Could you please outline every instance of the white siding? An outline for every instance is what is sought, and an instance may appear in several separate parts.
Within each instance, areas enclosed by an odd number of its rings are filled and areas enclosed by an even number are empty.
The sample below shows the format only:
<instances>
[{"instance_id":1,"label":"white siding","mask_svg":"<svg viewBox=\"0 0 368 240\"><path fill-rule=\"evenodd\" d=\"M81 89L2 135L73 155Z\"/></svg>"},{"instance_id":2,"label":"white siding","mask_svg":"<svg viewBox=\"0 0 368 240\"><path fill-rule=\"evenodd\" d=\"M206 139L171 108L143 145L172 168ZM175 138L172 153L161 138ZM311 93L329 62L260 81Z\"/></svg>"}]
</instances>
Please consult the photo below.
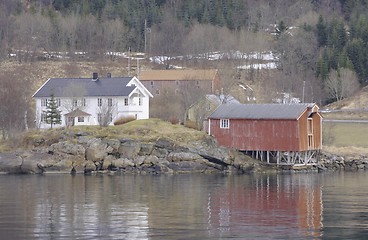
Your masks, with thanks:
<instances>
[{"instance_id":1,"label":"white siding","mask_svg":"<svg viewBox=\"0 0 368 240\"><path fill-rule=\"evenodd\" d=\"M107 106L109 98L112 98L113 106L114 109L113 114L113 121L110 125L113 125L114 121L120 117L134 116L138 119L149 119L149 99L152 95L144 88L142 84L138 83L136 78L133 78L133 82L137 88L131 96L123 96L85 97L85 106L78 108L87 113L91 114L91 116L85 118L85 123L78 123L77 117L75 120L75 125L98 125L98 119L99 107L97 106L98 98L102 98L102 103ZM41 122L41 116L42 112L46 110L46 106L41 106L41 98L36 98L36 123L37 127L42 128L49 128L51 125ZM56 125L55 127L62 126L66 126L66 119L65 115L69 112L65 107L65 103L71 100L67 98L60 98L61 105L58 109L62 111L61 114L62 122L60 125ZM129 102L128 106L125 106L124 101L127 97ZM139 105L139 98L141 98L141 105Z\"/></svg>"}]
</instances>

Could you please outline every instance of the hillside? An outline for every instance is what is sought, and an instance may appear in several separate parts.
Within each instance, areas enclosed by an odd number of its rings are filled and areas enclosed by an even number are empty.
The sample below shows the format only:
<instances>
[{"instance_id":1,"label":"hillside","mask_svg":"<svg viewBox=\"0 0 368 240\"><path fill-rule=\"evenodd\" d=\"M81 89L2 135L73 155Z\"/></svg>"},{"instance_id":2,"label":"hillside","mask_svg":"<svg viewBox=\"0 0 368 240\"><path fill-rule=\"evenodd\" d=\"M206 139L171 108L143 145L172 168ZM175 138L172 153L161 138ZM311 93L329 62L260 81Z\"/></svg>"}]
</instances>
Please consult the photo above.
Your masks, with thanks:
<instances>
[{"instance_id":1,"label":"hillside","mask_svg":"<svg viewBox=\"0 0 368 240\"><path fill-rule=\"evenodd\" d=\"M11 74L16 73L22 73L24 78L28 80L28 82L35 83L35 86L31 86L32 89L36 89L48 79L50 78L81 77L87 77L92 76L93 71L105 76L110 73L114 76L124 76L128 75L127 60L122 58L118 61L56 61L52 60L46 61L35 61L27 63L19 63L15 61L4 61L0 62L0 67L2 70L2 74L7 73Z\"/></svg>"},{"instance_id":2,"label":"hillside","mask_svg":"<svg viewBox=\"0 0 368 240\"><path fill-rule=\"evenodd\" d=\"M334 110L349 110L362 109L366 109L368 106L368 86L366 86L361 89L358 93L351 97L346 98L340 101L329 104L324 107L325 109Z\"/></svg>"},{"instance_id":3,"label":"hillside","mask_svg":"<svg viewBox=\"0 0 368 240\"><path fill-rule=\"evenodd\" d=\"M368 86L364 87L357 93L353 96L344 99L340 101L334 102L322 107L323 113L323 117L326 119L344 119L355 120L353 119L360 120L368 120L368 108L367 110L368 102Z\"/></svg>"}]
</instances>

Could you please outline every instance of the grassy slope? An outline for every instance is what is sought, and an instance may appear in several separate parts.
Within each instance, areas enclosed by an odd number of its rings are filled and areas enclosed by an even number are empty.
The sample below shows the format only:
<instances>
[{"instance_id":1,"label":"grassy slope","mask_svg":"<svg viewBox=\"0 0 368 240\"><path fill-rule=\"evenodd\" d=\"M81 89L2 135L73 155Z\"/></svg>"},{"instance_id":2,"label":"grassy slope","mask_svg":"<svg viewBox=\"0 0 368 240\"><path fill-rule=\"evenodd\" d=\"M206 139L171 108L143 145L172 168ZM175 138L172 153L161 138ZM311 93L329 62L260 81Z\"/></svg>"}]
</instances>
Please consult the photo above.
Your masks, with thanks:
<instances>
[{"instance_id":1,"label":"grassy slope","mask_svg":"<svg viewBox=\"0 0 368 240\"><path fill-rule=\"evenodd\" d=\"M157 119L149 119L145 120L135 120L122 125L105 127L95 126L77 126L65 128L60 128L37 131L30 131L24 135L22 143L23 147L25 147L31 143L40 139L42 139L47 143L58 141L63 136L73 135L72 133L85 133L92 138L93 137L98 137L112 139L137 139L144 142L153 142L160 138L168 139L175 143L187 145L197 141L204 140L208 137L206 133L185 127L181 125L173 124Z\"/></svg>"}]
</instances>

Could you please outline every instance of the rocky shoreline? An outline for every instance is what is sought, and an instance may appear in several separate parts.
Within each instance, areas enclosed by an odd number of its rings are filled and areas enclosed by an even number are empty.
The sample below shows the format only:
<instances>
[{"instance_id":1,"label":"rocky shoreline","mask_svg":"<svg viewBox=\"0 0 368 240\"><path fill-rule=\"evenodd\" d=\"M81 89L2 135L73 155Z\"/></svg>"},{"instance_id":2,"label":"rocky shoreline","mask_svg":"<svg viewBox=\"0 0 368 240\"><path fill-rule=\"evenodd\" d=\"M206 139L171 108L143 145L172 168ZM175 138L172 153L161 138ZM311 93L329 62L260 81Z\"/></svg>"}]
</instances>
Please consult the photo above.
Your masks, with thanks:
<instances>
[{"instance_id":1,"label":"rocky shoreline","mask_svg":"<svg viewBox=\"0 0 368 240\"><path fill-rule=\"evenodd\" d=\"M357 158L355 157L350 157L338 156L333 154L325 153L321 153L319 163L317 166L318 167L320 171L341 171L339 170L348 171L368 170L368 160L367 156L361 156Z\"/></svg>"},{"instance_id":2,"label":"rocky shoreline","mask_svg":"<svg viewBox=\"0 0 368 240\"><path fill-rule=\"evenodd\" d=\"M125 138L123 139L99 138L93 137L84 132L69 132L68 135L63 135L58 139L48 143L43 138L33 140L28 145L28 150L17 150L11 153L0 153L0 173L27 174L68 173L81 173L88 174L96 172L116 172L149 174L172 173L196 173L228 172L237 171L244 172L269 171L274 169L250 158L234 150L221 147L217 145L213 138L209 137L201 141L193 142L189 146L184 144L179 144L167 138L160 138L153 142L143 142L138 140Z\"/></svg>"},{"instance_id":3,"label":"rocky shoreline","mask_svg":"<svg viewBox=\"0 0 368 240\"><path fill-rule=\"evenodd\" d=\"M35 139L30 142L27 149L18 149L11 153L0 153L0 173L21 174L74 173L92 174L97 172L147 174L200 173L243 173L266 172L298 172L352 170L368 170L368 160L364 157L357 159L345 159L344 157L323 153L319 157L320 159L318 165L298 169L285 166L268 165L235 150L218 146L215 140L209 136L200 141L194 141L190 145L178 143L167 138L162 137L150 142L144 142L139 140L126 138L118 139L92 137L87 132L70 132L66 135L62 135L59 139L48 142L44 139Z\"/></svg>"}]
</instances>

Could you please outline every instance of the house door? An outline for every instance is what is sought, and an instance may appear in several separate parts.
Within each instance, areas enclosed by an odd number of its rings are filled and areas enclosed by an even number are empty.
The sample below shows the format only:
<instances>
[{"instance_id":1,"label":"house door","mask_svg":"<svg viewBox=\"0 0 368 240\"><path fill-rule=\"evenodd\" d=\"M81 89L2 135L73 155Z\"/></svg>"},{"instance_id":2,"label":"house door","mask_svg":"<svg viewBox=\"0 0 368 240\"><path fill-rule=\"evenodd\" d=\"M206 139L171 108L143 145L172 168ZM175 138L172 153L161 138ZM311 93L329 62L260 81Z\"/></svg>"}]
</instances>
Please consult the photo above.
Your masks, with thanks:
<instances>
[{"instance_id":1,"label":"house door","mask_svg":"<svg viewBox=\"0 0 368 240\"><path fill-rule=\"evenodd\" d=\"M75 118L73 117L67 117L67 126L74 126L74 124Z\"/></svg>"}]
</instances>

